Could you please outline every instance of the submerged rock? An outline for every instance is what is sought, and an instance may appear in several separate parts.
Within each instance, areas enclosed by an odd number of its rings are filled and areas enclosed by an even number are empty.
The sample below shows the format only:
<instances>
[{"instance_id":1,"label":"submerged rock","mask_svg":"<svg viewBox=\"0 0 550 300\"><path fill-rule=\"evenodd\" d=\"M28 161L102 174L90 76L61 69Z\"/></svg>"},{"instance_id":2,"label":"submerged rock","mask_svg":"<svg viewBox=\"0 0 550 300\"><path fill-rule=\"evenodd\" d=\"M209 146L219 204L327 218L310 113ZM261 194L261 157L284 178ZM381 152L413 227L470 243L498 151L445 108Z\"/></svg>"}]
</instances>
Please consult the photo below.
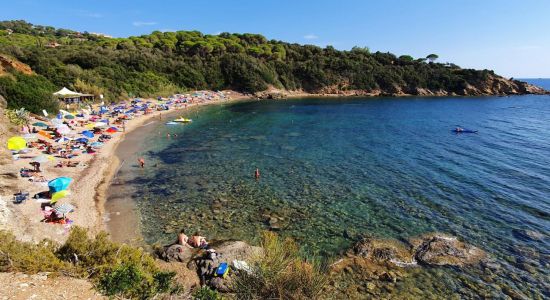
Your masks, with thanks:
<instances>
[{"instance_id":1,"label":"submerged rock","mask_svg":"<svg viewBox=\"0 0 550 300\"><path fill-rule=\"evenodd\" d=\"M418 262L430 265L436 265L445 266L443 265L462 267L462 266L479 262L486 254L480 249L474 246L461 242L455 237L454 237L437 234L435 235L429 235L425 236L419 240L414 241L412 245L416 244L414 252L414 256Z\"/></svg>"}]
</instances>

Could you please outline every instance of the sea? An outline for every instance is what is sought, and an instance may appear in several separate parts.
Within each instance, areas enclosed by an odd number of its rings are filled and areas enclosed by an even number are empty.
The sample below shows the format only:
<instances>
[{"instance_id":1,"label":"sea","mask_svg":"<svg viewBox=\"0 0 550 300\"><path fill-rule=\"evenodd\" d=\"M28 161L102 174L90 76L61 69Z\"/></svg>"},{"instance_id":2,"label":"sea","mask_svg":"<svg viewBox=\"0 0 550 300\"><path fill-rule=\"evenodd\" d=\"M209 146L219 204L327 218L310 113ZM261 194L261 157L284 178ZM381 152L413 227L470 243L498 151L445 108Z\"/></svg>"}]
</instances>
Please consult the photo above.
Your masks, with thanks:
<instances>
[{"instance_id":1,"label":"sea","mask_svg":"<svg viewBox=\"0 0 550 300\"><path fill-rule=\"evenodd\" d=\"M210 239L240 239L257 244L260 231L272 230L296 240L308 254L331 258L343 254L360 235L366 234L383 239L405 240L427 233L440 232L452 235L487 252L493 267L451 268L432 268L397 285L405 295L409 287L432 281L425 289L438 297L446 297L475 287L475 294L498 298L514 295L527 298L548 298L550 294L550 120L550 96L527 95L502 97L310 98L305 99L246 101L206 106L183 113L194 122L182 125L164 125L168 119L151 124L134 156L127 157L117 176L128 187L139 214L141 232L148 243L167 243L174 239L174 233L182 228L191 233L198 230ZM550 90L550 79L528 79L532 83ZM478 132L457 134L451 131L458 126ZM136 157L146 157L146 168L138 169ZM257 181L253 175L257 168L261 176Z\"/></svg>"}]
</instances>

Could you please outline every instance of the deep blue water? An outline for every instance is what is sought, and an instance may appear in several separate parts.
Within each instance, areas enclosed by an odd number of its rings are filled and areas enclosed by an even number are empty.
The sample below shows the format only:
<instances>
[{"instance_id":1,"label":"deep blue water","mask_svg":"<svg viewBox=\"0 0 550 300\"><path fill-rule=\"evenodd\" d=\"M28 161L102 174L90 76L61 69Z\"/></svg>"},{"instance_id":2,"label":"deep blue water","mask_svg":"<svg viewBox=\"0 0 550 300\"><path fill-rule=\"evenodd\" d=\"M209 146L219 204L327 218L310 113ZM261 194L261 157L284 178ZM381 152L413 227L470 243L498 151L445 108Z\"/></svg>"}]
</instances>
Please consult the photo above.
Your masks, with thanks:
<instances>
[{"instance_id":1,"label":"deep blue water","mask_svg":"<svg viewBox=\"0 0 550 300\"><path fill-rule=\"evenodd\" d=\"M253 101L206 107L187 115L194 119L192 124L179 126L150 125L158 127L142 146L150 167L136 176L130 165L126 171L133 185L139 188L134 196L142 216L142 228L147 241L171 240L175 229L200 230L210 238L237 238L254 242L259 231L268 228L267 220L271 217L279 218L280 234L294 237L308 251L329 257L349 247L357 234L368 233L383 238L403 239L434 231L452 234L487 251L501 266L494 280L530 297L549 296L550 212L550 96L516 96L512 97L440 98L380 98L302 99L279 101ZM477 134L455 134L450 131L457 125L478 130ZM442 276L459 286L456 270L446 270ZM469 272L471 280L482 282L483 270ZM262 172L258 183L252 177L256 166ZM497 288L485 283L494 295L501 295Z\"/></svg>"}]
</instances>

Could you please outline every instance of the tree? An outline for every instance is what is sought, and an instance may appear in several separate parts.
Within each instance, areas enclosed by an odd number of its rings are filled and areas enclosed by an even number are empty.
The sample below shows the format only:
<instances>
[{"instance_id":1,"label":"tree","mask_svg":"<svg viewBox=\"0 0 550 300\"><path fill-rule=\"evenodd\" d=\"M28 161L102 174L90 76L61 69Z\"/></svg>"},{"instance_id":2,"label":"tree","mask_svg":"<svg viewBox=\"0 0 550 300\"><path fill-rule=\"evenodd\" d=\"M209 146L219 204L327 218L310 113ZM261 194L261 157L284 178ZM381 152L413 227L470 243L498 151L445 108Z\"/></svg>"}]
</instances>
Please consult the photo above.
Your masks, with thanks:
<instances>
[{"instance_id":1,"label":"tree","mask_svg":"<svg viewBox=\"0 0 550 300\"><path fill-rule=\"evenodd\" d=\"M407 62L411 62L415 59L412 56L408 55L401 55L399 58L399 60Z\"/></svg>"},{"instance_id":2,"label":"tree","mask_svg":"<svg viewBox=\"0 0 550 300\"><path fill-rule=\"evenodd\" d=\"M436 61L439 57L437 54L430 54L425 58L427 59L432 63Z\"/></svg>"}]
</instances>

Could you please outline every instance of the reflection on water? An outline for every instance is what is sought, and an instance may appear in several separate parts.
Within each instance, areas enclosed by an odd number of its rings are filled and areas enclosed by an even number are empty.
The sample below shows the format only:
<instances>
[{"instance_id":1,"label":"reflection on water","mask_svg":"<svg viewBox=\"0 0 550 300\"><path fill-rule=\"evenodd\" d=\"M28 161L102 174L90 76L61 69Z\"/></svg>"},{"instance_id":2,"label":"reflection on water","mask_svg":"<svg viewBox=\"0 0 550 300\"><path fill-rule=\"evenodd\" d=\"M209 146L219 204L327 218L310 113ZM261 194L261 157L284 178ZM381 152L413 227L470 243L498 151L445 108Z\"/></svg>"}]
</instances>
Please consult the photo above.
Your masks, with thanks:
<instances>
[{"instance_id":1,"label":"reflection on water","mask_svg":"<svg viewBox=\"0 0 550 300\"><path fill-rule=\"evenodd\" d=\"M139 173L130 165L126 166L126 179L137 189L133 196L141 213L143 234L148 242L172 240L174 231L185 228L191 231L199 229L210 238L233 238L254 241L259 230L270 229L295 238L309 251L329 257L346 249L358 234L366 232L379 237L403 239L429 232L439 231L455 235L489 252L498 265L497 270L481 267L463 272L443 268L427 271L402 284L402 289L436 276L443 287L452 290L468 289L468 282L475 282L481 294L502 296L502 286L529 297L548 295L549 258L550 200L550 102L547 96L524 97L368 99L324 100L316 99L279 101L245 102L231 105L207 107L192 115L193 123L180 126L159 126L142 147L150 167ZM454 134L449 131L458 125L479 130L478 134ZM253 172L258 167L262 178L255 182Z\"/></svg>"}]
</instances>

